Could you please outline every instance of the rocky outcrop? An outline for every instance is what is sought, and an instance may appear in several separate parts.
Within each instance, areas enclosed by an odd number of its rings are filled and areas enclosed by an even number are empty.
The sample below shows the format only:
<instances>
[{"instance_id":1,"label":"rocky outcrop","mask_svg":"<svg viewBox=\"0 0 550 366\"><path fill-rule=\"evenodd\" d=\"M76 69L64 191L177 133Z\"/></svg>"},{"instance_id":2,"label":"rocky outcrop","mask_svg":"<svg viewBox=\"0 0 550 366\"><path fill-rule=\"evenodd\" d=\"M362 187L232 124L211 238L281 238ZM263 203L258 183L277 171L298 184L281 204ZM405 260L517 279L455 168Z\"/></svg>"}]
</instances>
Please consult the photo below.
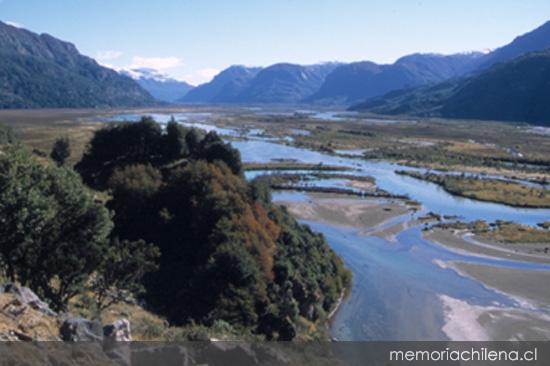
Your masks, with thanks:
<instances>
[{"instance_id":1,"label":"rocky outcrop","mask_svg":"<svg viewBox=\"0 0 550 366\"><path fill-rule=\"evenodd\" d=\"M50 308L48 304L40 299L34 292L27 287L21 287L11 283L5 285L0 287L0 293L14 294L18 302L22 305L26 305L46 315L51 316L56 316L57 314L52 310Z\"/></svg>"},{"instance_id":2,"label":"rocky outcrop","mask_svg":"<svg viewBox=\"0 0 550 366\"><path fill-rule=\"evenodd\" d=\"M120 319L111 324L107 325L103 327L103 334L106 340L115 341L132 341L131 330L130 322L126 319Z\"/></svg>"},{"instance_id":3,"label":"rocky outcrop","mask_svg":"<svg viewBox=\"0 0 550 366\"><path fill-rule=\"evenodd\" d=\"M14 341L21 340L25 341L34 340L59 340L58 323L57 314L51 310L47 304L39 299L37 295L29 289L25 287L20 287L12 284L8 284L4 286L0 286L0 341Z\"/></svg>"},{"instance_id":4,"label":"rocky outcrop","mask_svg":"<svg viewBox=\"0 0 550 366\"><path fill-rule=\"evenodd\" d=\"M101 323L77 317L72 317L66 319L62 324L59 331L63 341L103 341L103 328Z\"/></svg>"}]
</instances>

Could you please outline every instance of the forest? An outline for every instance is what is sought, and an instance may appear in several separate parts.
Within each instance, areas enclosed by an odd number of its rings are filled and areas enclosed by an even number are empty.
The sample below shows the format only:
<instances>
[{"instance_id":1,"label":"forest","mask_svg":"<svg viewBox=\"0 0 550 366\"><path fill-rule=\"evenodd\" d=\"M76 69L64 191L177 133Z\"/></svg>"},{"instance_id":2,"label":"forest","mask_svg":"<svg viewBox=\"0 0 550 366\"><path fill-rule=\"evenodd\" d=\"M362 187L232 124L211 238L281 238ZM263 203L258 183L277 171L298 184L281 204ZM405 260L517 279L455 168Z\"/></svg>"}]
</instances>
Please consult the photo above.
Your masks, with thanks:
<instances>
[{"instance_id":1,"label":"forest","mask_svg":"<svg viewBox=\"0 0 550 366\"><path fill-rule=\"evenodd\" d=\"M150 311L166 319L170 325L210 327L223 321L241 338L293 340L313 327L326 324L328 315L351 282L351 273L328 245L325 239L291 217L285 208L272 203L269 188L261 181L245 181L239 152L213 132L208 133L181 126L172 120L164 127L145 116L140 122L112 124L96 132L81 159L73 168L65 163L71 151L69 140L61 138L56 142L49 157L33 154L8 131L0 130L0 261L4 278L28 286L58 311L65 311L81 294L92 294L94 301L90 305L99 318L102 310L119 302L137 301Z\"/></svg>"}]
</instances>

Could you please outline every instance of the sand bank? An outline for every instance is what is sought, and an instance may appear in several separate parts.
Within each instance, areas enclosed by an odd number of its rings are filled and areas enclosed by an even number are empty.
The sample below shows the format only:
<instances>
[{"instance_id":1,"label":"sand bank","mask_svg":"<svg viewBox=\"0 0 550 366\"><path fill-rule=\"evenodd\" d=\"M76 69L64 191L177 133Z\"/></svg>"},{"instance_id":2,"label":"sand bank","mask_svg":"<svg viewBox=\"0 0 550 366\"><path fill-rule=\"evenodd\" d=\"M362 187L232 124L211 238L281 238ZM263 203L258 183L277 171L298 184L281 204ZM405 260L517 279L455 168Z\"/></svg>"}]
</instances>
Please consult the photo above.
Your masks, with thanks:
<instances>
[{"instance_id":1,"label":"sand bank","mask_svg":"<svg viewBox=\"0 0 550 366\"><path fill-rule=\"evenodd\" d=\"M440 299L444 308L446 323L442 329L449 339L456 341L483 341L487 340L496 341L521 340L550 340L550 317L544 314L528 311L522 309L473 305L465 301L441 295Z\"/></svg>"},{"instance_id":2,"label":"sand bank","mask_svg":"<svg viewBox=\"0 0 550 366\"><path fill-rule=\"evenodd\" d=\"M315 221L333 225L355 228L367 231L375 228L393 218L404 215L410 212L409 207L399 200L391 200L367 198L350 198L346 196L331 194L314 193L307 195L311 198L304 202L291 202L281 201L277 203L286 206L291 213L299 219Z\"/></svg>"},{"instance_id":3,"label":"sand bank","mask_svg":"<svg viewBox=\"0 0 550 366\"><path fill-rule=\"evenodd\" d=\"M550 263L550 254L534 253L532 250L532 245L524 245L518 244L512 245L508 244L484 242L471 238L464 238L465 232L454 232L451 230L436 228L425 233L424 236L426 239L438 244L442 245L452 250L459 252L482 257L490 257L513 260L524 261L534 263Z\"/></svg>"}]
</instances>

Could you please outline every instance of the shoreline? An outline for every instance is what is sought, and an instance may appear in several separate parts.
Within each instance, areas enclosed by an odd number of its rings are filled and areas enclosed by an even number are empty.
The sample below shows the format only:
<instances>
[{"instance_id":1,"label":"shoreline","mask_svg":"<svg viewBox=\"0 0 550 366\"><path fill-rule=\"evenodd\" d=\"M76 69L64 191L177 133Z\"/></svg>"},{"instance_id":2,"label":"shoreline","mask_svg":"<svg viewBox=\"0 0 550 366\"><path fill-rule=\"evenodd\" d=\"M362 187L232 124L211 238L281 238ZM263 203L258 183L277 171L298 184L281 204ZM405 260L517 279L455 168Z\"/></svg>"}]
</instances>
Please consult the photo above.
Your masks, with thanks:
<instances>
[{"instance_id":1,"label":"shoreline","mask_svg":"<svg viewBox=\"0 0 550 366\"><path fill-rule=\"evenodd\" d=\"M459 253L484 258L493 258L505 260L512 260L531 263L542 264L550 264L550 255L543 255L526 252L532 246L517 244L505 244L489 242L486 241L482 242L471 237L466 240L465 236L468 232L450 230L450 229L435 228L423 233L423 238L437 245L444 247L449 250Z\"/></svg>"},{"instance_id":2,"label":"shoreline","mask_svg":"<svg viewBox=\"0 0 550 366\"><path fill-rule=\"evenodd\" d=\"M288 201L277 201L276 203L286 207L292 215L299 219L318 222L343 227L358 229L369 235L378 228L388 222L397 218L408 214L412 212L412 207L399 200L382 198L368 197L363 198L353 197L331 193L316 193L307 193L308 200L304 202Z\"/></svg>"},{"instance_id":3,"label":"shoreline","mask_svg":"<svg viewBox=\"0 0 550 366\"><path fill-rule=\"evenodd\" d=\"M467 341L550 340L550 294L544 294L545 284L550 281L550 271L529 268L530 263L534 267L550 263L550 256L546 257L514 252L503 245L499 246L467 240L451 230L437 229L422 233L424 239L448 250L475 257L520 261L527 267L516 269L475 263L434 259L435 264L455 272L460 276L468 278L489 290L511 299L515 305L504 305L500 303L479 304L473 303L467 298L454 298L442 293L436 294L444 320L440 327L444 335L454 341ZM359 230L361 235L382 237L390 244L394 241L396 235L409 227L421 223L412 215L413 209L403 201L368 198L351 198L347 196L332 194L308 193L305 201L296 202L278 201L276 203L287 207L290 213L297 218L335 226L351 228ZM329 315L328 321L329 325L345 300L344 296Z\"/></svg>"}]
</instances>

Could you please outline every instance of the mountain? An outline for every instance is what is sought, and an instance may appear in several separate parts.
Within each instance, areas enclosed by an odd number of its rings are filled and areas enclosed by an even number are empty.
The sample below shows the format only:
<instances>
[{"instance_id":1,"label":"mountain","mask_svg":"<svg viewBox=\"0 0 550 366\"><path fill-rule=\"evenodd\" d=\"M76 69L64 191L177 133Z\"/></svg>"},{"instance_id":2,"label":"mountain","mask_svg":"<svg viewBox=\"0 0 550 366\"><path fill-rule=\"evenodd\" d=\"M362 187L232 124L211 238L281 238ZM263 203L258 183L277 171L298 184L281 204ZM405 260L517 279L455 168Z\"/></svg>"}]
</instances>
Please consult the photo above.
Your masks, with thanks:
<instances>
[{"instance_id":1,"label":"mountain","mask_svg":"<svg viewBox=\"0 0 550 366\"><path fill-rule=\"evenodd\" d=\"M116 71L100 66L91 58L81 55L73 44L59 40L47 34L38 34L0 22L0 108L79 107L141 106L155 104L154 99L134 81L127 76L119 75Z\"/></svg>"},{"instance_id":2,"label":"mountain","mask_svg":"<svg viewBox=\"0 0 550 366\"><path fill-rule=\"evenodd\" d=\"M550 50L529 54L505 63L499 63L473 76L436 85L429 87L391 93L383 97L372 99L352 107L351 109L383 114L406 114L424 116L438 116L448 118L518 121L550 126Z\"/></svg>"},{"instance_id":3,"label":"mountain","mask_svg":"<svg viewBox=\"0 0 550 366\"><path fill-rule=\"evenodd\" d=\"M217 103L298 103L318 90L328 74L334 70L337 64L330 63L306 66L286 63L280 63L264 68L249 68L241 66L233 66L223 71L210 82L199 86L190 92L180 101L184 102Z\"/></svg>"},{"instance_id":4,"label":"mountain","mask_svg":"<svg viewBox=\"0 0 550 366\"><path fill-rule=\"evenodd\" d=\"M258 68L252 68L238 65L229 67L216 76L212 81L198 86L189 92L184 97L179 99L180 102L191 103L226 103L235 102L239 94L248 86L250 82L258 73L262 69Z\"/></svg>"},{"instance_id":5,"label":"mountain","mask_svg":"<svg viewBox=\"0 0 550 366\"><path fill-rule=\"evenodd\" d=\"M486 68L498 63L505 62L531 52L545 50L550 48L550 21L532 31L518 37L508 44L502 47L497 49L486 56L480 68Z\"/></svg>"},{"instance_id":6,"label":"mountain","mask_svg":"<svg viewBox=\"0 0 550 366\"><path fill-rule=\"evenodd\" d=\"M183 81L179 81L169 77L153 69L147 68L140 68L138 69L122 70L121 73L134 79L141 87L147 91L156 99L160 101L172 103L184 97L194 86L191 85Z\"/></svg>"},{"instance_id":7,"label":"mountain","mask_svg":"<svg viewBox=\"0 0 550 366\"><path fill-rule=\"evenodd\" d=\"M251 82L248 88L243 91L239 97L240 102L261 103L297 103L308 97L317 91L320 87L329 73L333 71L337 65L332 63L307 66L285 63L280 63L268 67L260 71L256 77Z\"/></svg>"},{"instance_id":8,"label":"mountain","mask_svg":"<svg viewBox=\"0 0 550 366\"><path fill-rule=\"evenodd\" d=\"M446 56L435 54L415 54L403 57L391 65L379 65L367 61L348 64L339 66L328 76L319 90L306 101L318 103L329 103L348 104L388 93L390 91L436 83L463 75L474 70L482 58L482 53L466 53Z\"/></svg>"}]
</instances>

